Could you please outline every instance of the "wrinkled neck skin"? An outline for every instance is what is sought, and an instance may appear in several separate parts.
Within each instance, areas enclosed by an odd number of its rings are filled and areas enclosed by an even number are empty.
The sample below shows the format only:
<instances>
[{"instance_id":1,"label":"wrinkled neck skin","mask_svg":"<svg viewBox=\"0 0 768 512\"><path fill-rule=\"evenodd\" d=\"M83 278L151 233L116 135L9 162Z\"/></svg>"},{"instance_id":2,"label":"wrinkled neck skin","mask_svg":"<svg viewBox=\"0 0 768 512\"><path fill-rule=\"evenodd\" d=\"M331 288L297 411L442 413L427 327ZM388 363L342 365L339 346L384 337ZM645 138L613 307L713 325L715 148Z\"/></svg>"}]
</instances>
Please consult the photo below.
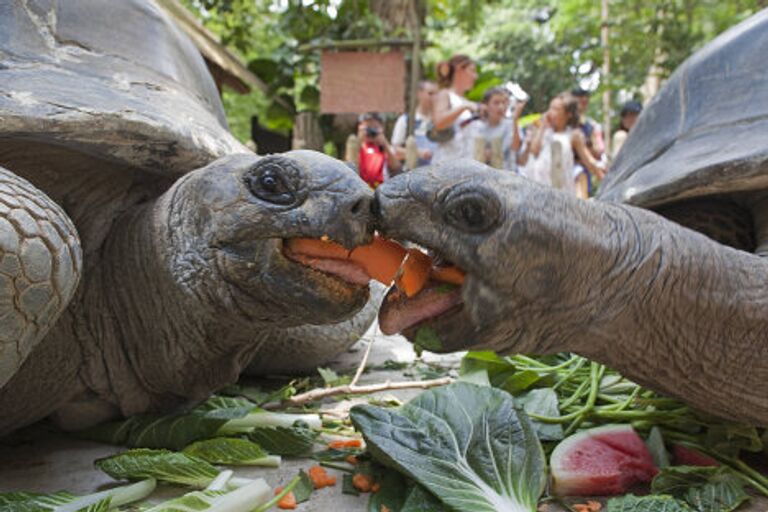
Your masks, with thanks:
<instances>
[{"instance_id":1,"label":"wrinkled neck skin","mask_svg":"<svg viewBox=\"0 0 768 512\"><path fill-rule=\"evenodd\" d=\"M502 267L488 273L495 281L468 283L464 298L470 302L470 313L479 325L494 325L491 346L498 349L537 352L573 351L609 365L633 380L676 397L719 416L768 426L768 289L765 285L768 261L748 253L731 249L648 211L622 205L579 200L536 187L517 208L522 212L538 210L537 215L524 214L504 225L503 247L512 248L506 273ZM492 243L477 249L503 255L505 251ZM490 292L502 288L504 298Z\"/></svg>"},{"instance_id":2,"label":"wrinkled neck skin","mask_svg":"<svg viewBox=\"0 0 768 512\"><path fill-rule=\"evenodd\" d=\"M193 208L186 208L183 199L177 198L176 192L186 178L182 179L156 201L139 207L120 218L107 244L98 293L104 293L108 311L117 312L102 321L103 338L98 341L105 355L98 370L109 375L110 389L98 393L119 406L122 415L169 408L174 405L204 399L214 390L234 381L258 347L267 325L240 308L224 282L213 275L217 253L194 236L194 225L203 223Z\"/></svg>"}]
</instances>

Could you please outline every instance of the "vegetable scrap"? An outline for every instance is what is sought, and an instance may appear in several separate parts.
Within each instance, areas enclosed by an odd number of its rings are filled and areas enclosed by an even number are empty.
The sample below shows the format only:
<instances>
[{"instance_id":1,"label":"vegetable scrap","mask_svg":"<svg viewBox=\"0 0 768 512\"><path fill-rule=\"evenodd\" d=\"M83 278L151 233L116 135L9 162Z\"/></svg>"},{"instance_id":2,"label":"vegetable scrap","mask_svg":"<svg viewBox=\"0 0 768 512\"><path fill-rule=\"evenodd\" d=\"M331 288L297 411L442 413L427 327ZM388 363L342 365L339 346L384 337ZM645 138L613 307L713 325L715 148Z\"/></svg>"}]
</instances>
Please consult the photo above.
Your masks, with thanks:
<instances>
[{"instance_id":1,"label":"vegetable scrap","mask_svg":"<svg viewBox=\"0 0 768 512\"><path fill-rule=\"evenodd\" d=\"M406 249L396 242L381 237L377 235L371 244L357 247L350 251L338 243L321 239L296 238L287 241L286 246L289 252L311 258L343 260L358 264L371 278L389 286L394 280L396 287L412 298L422 290L430 279L457 285L463 284L465 273L455 266L434 267L431 258L421 250L414 248Z\"/></svg>"},{"instance_id":2,"label":"vegetable scrap","mask_svg":"<svg viewBox=\"0 0 768 512\"><path fill-rule=\"evenodd\" d=\"M351 439L349 440L338 440L332 441L328 443L328 447L332 449L355 448L362 448L362 439Z\"/></svg>"},{"instance_id":3,"label":"vegetable scrap","mask_svg":"<svg viewBox=\"0 0 768 512\"><path fill-rule=\"evenodd\" d=\"M371 492L374 485L374 481L372 476L367 474L357 473L352 476L352 483L355 488L359 491L364 493Z\"/></svg>"},{"instance_id":4,"label":"vegetable scrap","mask_svg":"<svg viewBox=\"0 0 768 512\"><path fill-rule=\"evenodd\" d=\"M571 505L575 512L600 512L602 509L602 504L599 502L590 500L585 503Z\"/></svg>"},{"instance_id":5,"label":"vegetable scrap","mask_svg":"<svg viewBox=\"0 0 768 512\"><path fill-rule=\"evenodd\" d=\"M311 479L315 489L318 489L329 486L335 486L337 479L335 476L330 476L322 466L317 465L311 467L308 471L309 478Z\"/></svg>"},{"instance_id":6,"label":"vegetable scrap","mask_svg":"<svg viewBox=\"0 0 768 512\"><path fill-rule=\"evenodd\" d=\"M297 502L295 496L291 490L281 498L277 503L277 507L281 509L295 509L297 506ZM279 495L284 489L282 486L275 489L275 496Z\"/></svg>"}]
</instances>

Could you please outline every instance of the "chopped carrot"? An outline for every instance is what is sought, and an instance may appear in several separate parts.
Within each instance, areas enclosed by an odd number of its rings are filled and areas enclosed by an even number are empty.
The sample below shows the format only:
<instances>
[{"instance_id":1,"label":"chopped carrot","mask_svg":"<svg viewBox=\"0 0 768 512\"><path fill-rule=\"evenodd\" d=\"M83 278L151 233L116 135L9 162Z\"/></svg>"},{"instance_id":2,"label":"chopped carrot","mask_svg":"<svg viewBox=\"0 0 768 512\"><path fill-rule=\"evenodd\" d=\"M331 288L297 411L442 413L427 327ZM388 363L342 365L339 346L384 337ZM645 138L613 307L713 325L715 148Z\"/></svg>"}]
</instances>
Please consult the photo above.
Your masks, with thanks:
<instances>
[{"instance_id":1,"label":"chopped carrot","mask_svg":"<svg viewBox=\"0 0 768 512\"><path fill-rule=\"evenodd\" d=\"M287 240L287 247L293 252L308 256L335 259L347 259L351 251L339 244L331 241L301 238Z\"/></svg>"},{"instance_id":2,"label":"chopped carrot","mask_svg":"<svg viewBox=\"0 0 768 512\"><path fill-rule=\"evenodd\" d=\"M438 281L454 284L459 286L463 284L465 276L464 272L457 267L453 266L447 267L432 267L431 277Z\"/></svg>"},{"instance_id":3,"label":"chopped carrot","mask_svg":"<svg viewBox=\"0 0 768 512\"><path fill-rule=\"evenodd\" d=\"M373 478L369 475L358 473L353 475L352 480L352 485L358 490L362 492L370 492L374 483Z\"/></svg>"},{"instance_id":4,"label":"chopped carrot","mask_svg":"<svg viewBox=\"0 0 768 512\"><path fill-rule=\"evenodd\" d=\"M328 447L333 449L354 448L362 448L362 441L359 439L351 439L349 440L338 440L332 441L328 443Z\"/></svg>"},{"instance_id":5,"label":"chopped carrot","mask_svg":"<svg viewBox=\"0 0 768 512\"><path fill-rule=\"evenodd\" d=\"M374 493L378 492L379 491L381 487L379 483L377 482L378 483L374 483L371 487L371 492Z\"/></svg>"},{"instance_id":6,"label":"chopped carrot","mask_svg":"<svg viewBox=\"0 0 768 512\"><path fill-rule=\"evenodd\" d=\"M414 248L408 250L407 257L402 266L402 271L395 281L396 286L406 294L409 298L414 296L423 289L430 277L430 270L432 266L432 261L429 256L418 249Z\"/></svg>"},{"instance_id":7,"label":"chopped carrot","mask_svg":"<svg viewBox=\"0 0 768 512\"><path fill-rule=\"evenodd\" d=\"M574 504L573 507L576 512L599 512L602 508L602 504L596 501L590 501L585 504Z\"/></svg>"},{"instance_id":8,"label":"chopped carrot","mask_svg":"<svg viewBox=\"0 0 768 512\"><path fill-rule=\"evenodd\" d=\"M375 236L372 244L356 247L352 252L350 259L364 268L368 274L372 278L386 285L390 285L395 278L406 255L406 250L399 244L393 241L377 236Z\"/></svg>"},{"instance_id":9,"label":"chopped carrot","mask_svg":"<svg viewBox=\"0 0 768 512\"><path fill-rule=\"evenodd\" d=\"M345 458L345 460L346 462L352 465L356 465L360 462L359 461L354 455L350 455Z\"/></svg>"},{"instance_id":10,"label":"chopped carrot","mask_svg":"<svg viewBox=\"0 0 768 512\"><path fill-rule=\"evenodd\" d=\"M309 257L350 261L362 267L371 278L389 286L394 280L398 288L402 290L408 297L412 297L422 290L430 278L455 285L462 285L465 277L464 272L455 266L443 267L432 267L432 262L429 256L416 248L406 249L396 242L376 235L371 244L357 247L350 251L338 243L328 240L327 236L322 239L311 239L301 238L291 239L286 242L287 248L292 252Z\"/></svg>"},{"instance_id":11,"label":"chopped carrot","mask_svg":"<svg viewBox=\"0 0 768 512\"><path fill-rule=\"evenodd\" d=\"M391 511L386 505L382 504L380 507L380 512L391 512Z\"/></svg>"},{"instance_id":12,"label":"chopped carrot","mask_svg":"<svg viewBox=\"0 0 768 512\"><path fill-rule=\"evenodd\" d=\"M296 498L292 491L286 494L277 504L277 507L281 509L295 509L297 506ZM275 489L275 495L280 494L285 487L279 487Z\"/></svg>"},{"instance_id":13,"label":"chopped carrot","mask_svg":"<svg viewBox=\"0 0 768 512\"><path fill-rule=\"evenodd\" d=\"M308 475L311 480L315 489L319 489L328 486L332 486L336 484L336 477L328 475L326 471L323 467L319 466L312 466L308 471Z\"/></svg>"}]
</instances>

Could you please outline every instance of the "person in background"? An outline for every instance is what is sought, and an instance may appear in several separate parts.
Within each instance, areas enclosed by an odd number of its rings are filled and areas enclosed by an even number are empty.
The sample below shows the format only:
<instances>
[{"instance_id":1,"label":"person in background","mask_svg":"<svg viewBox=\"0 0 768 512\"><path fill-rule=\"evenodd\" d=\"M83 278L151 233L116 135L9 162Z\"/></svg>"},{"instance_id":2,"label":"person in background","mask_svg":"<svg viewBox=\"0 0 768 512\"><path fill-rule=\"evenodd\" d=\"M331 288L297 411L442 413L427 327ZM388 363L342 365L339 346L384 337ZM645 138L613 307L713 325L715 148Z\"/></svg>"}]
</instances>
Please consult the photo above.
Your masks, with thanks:
<instances>
[{"instance_id":1,"label":"person in background","mask_svg":"<svg viewBox=\"0 0 768 512\"><path fill-rule=\"evenodd\" d=\"M604 175L604 169L587 148L585 137L579 126L578 99L568 92L560 94L551 100L548 110L543 116L530 141L530 159L525 169L525 176L537 182L555 187L577 196L576 180L573 174L574 162L574 155L578 155L588 171L601 179Z\"/></svg>"},{"instance_id":2,"label":"person in background","mask_svg":"<svg viewBox=\"0 0 768 512\"><path fill-rule=\"evenodd\" d=\"M605 150L605 144L602 129L599 123L587 115L591 93L585 89L579 87L572 89L571 93L576 99L578 103L579 127L584 135L587 146L595 159L600 160Z\"/></svg>"},{"instance_id":3,"label":"person in background","mask_svg":"<svg viewBox=\"0 0 768 512\"><path fill-rule=\"evenodd\" d=\"M397 157L395 149L391 146L384 134L384 120L378 113L372 112L361 115L358 120L357 134L360 144L358 167L360 177L373 188L382 183L388 175L395 175L401 170L401 162Z\"/></svg>"},{"instance_id":4,"label":"person in background","mask_svg":"<svg viewBox=\"0 0 768 512\"><path fill-rule=\"evenodd\" d=\"M426 80L419 82L417 93L417 104L414 123L414 135L418 153L418 166L428 165L431 161L437 143L427 138L427 133L431 119L433 107L433 97L437 92L437 85L433 82ZM405 144L407 136L407 128L408 114L401 114L395 123L390 141L395 148L400 161L405 159Z\"/></svg>"},{"instance_id":5,"label":"person in background","mask_svg":"<svg viewBox=\"0 0 768 512\"><path fill-rule=\"evenodd\" d=\"M455 55L450 59L437 64L437 78L440 89L434 97L433 101L432 128L431 132L442 132L441 140L436 147L433 154L432 163L454 160L458 158L472 158L474 149L470 135L472 121L478 118L481 106L468 100L464 96L474 85L477 78L476 63L466 55ZM435 140L434 136L430 137Z\"/></svg>"},{"instance_id":6,"label":"person in background","mask_svg":"<svg viewBox=\"0 0 768 512\"><path fill-rule=\"evenodd\" d=\"M510 93L505 87L494 87L485 91L483 99L485 114L482 121L478 124L476 136L485 141L484 164L495 165L493 154L494 140L501 150L502 161L499 168L512 171L517 171L517 160L518 152L521 146L522 138L518 123L520 114L525 106L525 102L517 102L513 111L512 119L505 117L511 102Z\"/></svg>"},{"instance_id":7,"label":"person in background","mask_svg":"<svg viewBox=\"0 0 768 512\"><path fill-rule=\"evenodd\" d=\"M615 159L619 152L629 133L635 124L642 110L642 103L635 101L629 101L624 103L621 109L619 127L612 137L612 158Z\"/></svg>"}]
</instances>

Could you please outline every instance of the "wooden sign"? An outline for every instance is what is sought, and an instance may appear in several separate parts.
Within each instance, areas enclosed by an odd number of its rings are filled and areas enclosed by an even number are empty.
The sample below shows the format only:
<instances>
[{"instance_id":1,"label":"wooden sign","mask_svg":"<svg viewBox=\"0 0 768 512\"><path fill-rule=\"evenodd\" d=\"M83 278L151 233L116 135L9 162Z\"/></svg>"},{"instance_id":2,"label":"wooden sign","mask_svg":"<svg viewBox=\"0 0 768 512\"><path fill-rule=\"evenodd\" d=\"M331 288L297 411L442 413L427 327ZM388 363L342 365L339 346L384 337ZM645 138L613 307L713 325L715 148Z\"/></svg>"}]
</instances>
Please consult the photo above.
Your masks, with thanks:
<instances>
[{"instance_id":1,"label":"wooden sign","mask_svg":"<svg viewBox=\"0 0 768 512\"><path fill-rule=\"evenodd\" d=\"M376 53L372 52L327 52L321 54L320 105L321 113L341 113L392 112L400 113L405 111L405 58L403 52Z\"/></svg>"}]
</instances>

